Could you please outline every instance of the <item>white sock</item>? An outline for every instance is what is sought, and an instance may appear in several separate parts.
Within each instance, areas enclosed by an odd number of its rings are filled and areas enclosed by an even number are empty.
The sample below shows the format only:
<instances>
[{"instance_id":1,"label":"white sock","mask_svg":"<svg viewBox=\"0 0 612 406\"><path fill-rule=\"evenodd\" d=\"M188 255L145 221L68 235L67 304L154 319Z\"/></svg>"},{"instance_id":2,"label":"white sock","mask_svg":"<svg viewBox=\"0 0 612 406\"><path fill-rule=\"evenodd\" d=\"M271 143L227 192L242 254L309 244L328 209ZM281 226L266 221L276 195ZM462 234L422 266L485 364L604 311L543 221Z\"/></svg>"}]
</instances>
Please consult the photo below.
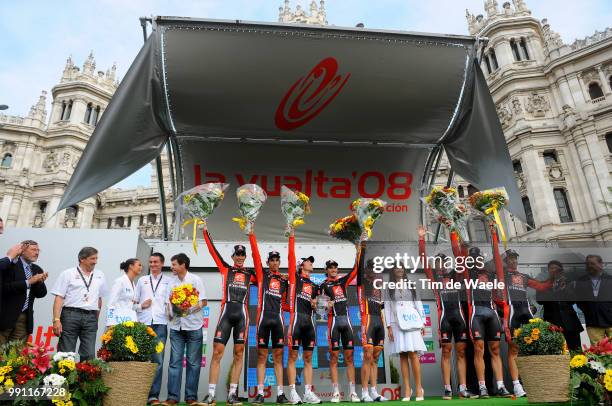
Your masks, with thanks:
<instances>
[{"instance_id":1,"label":"white sock","mask_svg":"<svg viewBox=\"0 0 612 406\"><path fill-rule=\"evenodd\" d=\"M520 380L513 380L512 382L514 386L518 386L521 385Z\"/></svg>"},{"instance_id":2,"label":"white sock","mask_svg":"<svg viewBox=\"0 0 612 406\"><path fill-rule=\"evenodd\" d=\"M479 384L479 388L486 388L486 384L485 381L479 381L478 384Z\"/></svg>"},{"instance_id":3,"label":"white sock","mask_svg":"<svg viewBox=\"0 0 612 406\"><path fill-rule=\"evenodd\" d=\"M214 398L215 394L216 386L216 384L209 384L209 395Z\"/></svg>"},{"instance_id":4,"label":"white sock","mask_svg":"<svg viewBox=\"0 0 612 406\"><path fill-rule=\"evenodd\" d=\"M335 383L332 384L333 388L333 393L335 394L339 394L339 384Z\"/></svg>"},{"instance_id":5,"label":"white sock","mask_svg":"<svg viewBox=\"0 0 612 406\"><path fill-rule=\"evenodd\" d=\"M445 384L444 387L445 390L448 391L452 391L451 386L450 384Z\"/></svg>"},{"instance_id":6,"label":"white sock","mask_svg":"<svg viewBox=\"0 0 612 406\"><path fill-rule=\"evenodd\" d=\"M467 390L467 388L465 384L461 384L460 383L459 388L460 391Z\"/></svg>"},{"instance_id":7,"label":"white sock","mask_svg":"<svg viewBox=\"0 0 612 406\"><path fill-rule=\"evenodd\" d=\"M366 398L364 397L368 396L368 390L367 385L366 387L362 387L362 398Z\"/></svg>"},{"instance_id":8,"label":"white sock","mask_svg":"<svg viewBox=\"0 0 612 406\"><path fill-rule=\"evenodd\" d=\"M279 396L283 394L283 386L277 386L277 396Z\"/></svg>"},{"instance_id":9,"label":"white sock","mask_svg":"<svg viewBox=\"0 0 612 406\"><path fill-rule=\"evenodd\" d=\"M305 394L307 394L311 392L311 388L312 386L308 384L306 384L305 387Z\"/></svg>"},{"instance_id":10,"label":"white sock","mask_svg":"<svg viewBox=\"0 0 612 406\"><path fill-rule=\"evenodd\" d=\"M379 397L379 393L378 395L376 386L372 386L370 390L371 396L374 399L378 397Z\"/></svg>"},{"instance_id":11,"label":"white sock","mask_svg":"<svg viewBox=\"0 0 612 406\"><path fill-rule=\"evenodd\" d=\"M291 384L290 386L289 384L289 387L291 391L295 391L295 384Z\"/></svg>"},{"instance_id":12,"label":"white sock","mask_svg":"<svg viewBox=\"0 0 612 406\"><path fill-rule=\"evenodd\" d=\"M497 381L497 388L499 389L504 388L504 382L502 381Z\"/></svg>"},{"instance_id":13,"label":"white sock","mask_svg":"<svg viewBox=\"0 0 612 406\"><path fill-rule=\"evenodd\" d=\"M229 394L236 394L238 384L237 386L237 384L231 383L230 385Z\"/></svg>"},{"instance_id":14,"label":"white sock","mask_svg":"<svg viewBox=\"0 0 612 406\"><path fill-rule=\"evenodd\" d=\"M257 390L258 388L258 395L262 395L263 397L264 391L264 386L265 385L262 384L258 385Z\"/></svg>"},{"instance_id":15,"label":"white sock","mask_svg":"<svg viewBox=\"0 0 612 406\"><path fill-rule=\"evenodd\" d=\"M356 391L355 384L353 382L349 382L349 388L350 394L356 393Z\"/></svg>"}]
</instances>

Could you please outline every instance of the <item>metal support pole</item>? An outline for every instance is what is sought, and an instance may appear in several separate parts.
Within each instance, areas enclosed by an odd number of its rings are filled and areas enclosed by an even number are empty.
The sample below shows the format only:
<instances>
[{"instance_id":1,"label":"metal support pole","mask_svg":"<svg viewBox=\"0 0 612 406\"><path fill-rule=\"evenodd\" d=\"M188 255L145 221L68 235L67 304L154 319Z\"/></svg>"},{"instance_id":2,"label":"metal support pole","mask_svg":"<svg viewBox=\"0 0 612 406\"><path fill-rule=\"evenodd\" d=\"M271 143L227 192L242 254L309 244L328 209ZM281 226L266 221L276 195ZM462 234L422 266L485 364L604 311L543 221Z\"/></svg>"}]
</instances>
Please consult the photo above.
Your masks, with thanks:
<instances>
[{"instance_id":1,"label":"metal support pole","mask_svg":"<svg viewBox=\"0 0 612 406\"><path fill-rule=\"evenodd\" d=\"M449 174L446 185L446 187L450 187L452 183L454 176L454 171L451 169L450 168ZM442 224L438 223L436 229L435 237L434 238L434 242L437 243L438 241L441 229L441 225Z\"/></svg>"},{"instance_id":2,"label":"metal support pole","mask_svg":"<svg viewBox=\"0 0 612 406\"><path fill-rule=\"evenodd\" d=\"M163 180L163 175L161 157L158 155L156 158L156 169L158 185L158 190L160 202L160 217L162 228L162 239L166 241L168 240L168 233L167 214L165 198L165 190ZM139 18L143 33L143 40L146 44L147 36L147 22L152 20L145 17L141 17Z\"/></svg>"}]
</instances>

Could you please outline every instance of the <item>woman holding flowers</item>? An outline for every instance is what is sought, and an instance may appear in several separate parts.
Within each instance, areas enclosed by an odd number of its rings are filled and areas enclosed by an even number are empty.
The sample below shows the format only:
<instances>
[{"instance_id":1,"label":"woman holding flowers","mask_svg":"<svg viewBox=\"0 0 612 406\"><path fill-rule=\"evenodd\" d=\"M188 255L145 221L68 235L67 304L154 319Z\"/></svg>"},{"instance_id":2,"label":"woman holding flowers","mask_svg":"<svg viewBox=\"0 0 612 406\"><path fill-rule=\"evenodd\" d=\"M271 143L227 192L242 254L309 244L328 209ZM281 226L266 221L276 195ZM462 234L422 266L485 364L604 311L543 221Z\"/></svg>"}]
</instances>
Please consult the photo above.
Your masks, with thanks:
<instances>
[{"instance_id":1,"label":"woman holding flowers","mask_svg":"<svg viewBox=\"0 0 612 406\"><path fill-rule=\"evenodd\" d=\"M107 310L107 317L106 326L109 327L127 321L137 321L136 310L141 308L136 302L135 287L135 280L142 271L142 265L139 259L131 258L120 264L120 269L124 270L124 275L117 278L113 283L109 299ZM142 309L150 306L151 299L142 304Z\"/></svg>"}]
</instances>

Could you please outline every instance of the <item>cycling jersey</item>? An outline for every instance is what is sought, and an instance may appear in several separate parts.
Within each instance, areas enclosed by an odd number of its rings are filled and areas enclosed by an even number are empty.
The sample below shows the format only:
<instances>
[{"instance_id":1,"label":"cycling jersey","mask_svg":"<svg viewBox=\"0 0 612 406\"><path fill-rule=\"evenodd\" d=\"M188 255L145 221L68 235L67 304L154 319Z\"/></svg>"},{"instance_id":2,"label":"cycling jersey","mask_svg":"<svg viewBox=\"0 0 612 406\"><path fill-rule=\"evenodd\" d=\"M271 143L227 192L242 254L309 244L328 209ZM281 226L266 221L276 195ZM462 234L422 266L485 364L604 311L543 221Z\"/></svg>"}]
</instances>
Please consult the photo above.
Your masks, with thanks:
<instances>
[{"instance_id":1,"label":"cycling jersey","mask_svg":"<svg viewBox=\"0 0 612 406\"><path fill-rule=\"evenodd\" d=\"M362 328L361 331L363 346L373 346L380 347L384 346L385 333L382 312L384 305L382 298L382 293L380 289L375 288L375 280L380 279L380 275L369 272L368 275L375 275L369 278L364 275L365 269L365 260L366 252L363 244L360 252L363 259L360 262L361 268L357 276L357 286Z\"/></svg>"},{"instance_id":2,"label":"cycling jersey","mask_svg":"<svg viewBox=\"0 0 612 406\"><path fill-rule=\"evenodd\" d=\"M226 345L233 329L233 338L235 344L244 344L247 335L248 317L248 307L249 287L251 282L257 282L256 276L252 270L241 267L230 266L220 255L213 242L207 230L204 234L204 238L209 251L222 276L223 293L221 303L221 310L215 334L214 341Z\"/></svg>"},{"instance_id":3,"label":"cycling jersey","mask_svg":"<svg viewBox=\"0 0 612 406\"><path fill-rule=\"evenodd\" d=\"M250 240L258 285L257 337L257 344L259 348L268 348L268 344L271 337L273 348L282 348L284 344L283 301L287 292L288 286L288 282L286 278L278 272L272 272L268 269L263 268L259 251L255 235L251 233Z\"/></svg>"},{"instance_id":4,"label":"cycling jersey","mask_svg":"<svg viewBox=\"0 0 612 406\"><path fill-rule=\"evenodd\" d=\"M549 290L552 286L552 280L541 282L527 275L514 270L507 270L505 274L505 286L507 294L507 298L509 307L509 315L507 315L508 325L511 333L522 325L528 323L533 316L527 294L527 288L530 287L539 291Z\"/></svg>"},{"instance_id":5,"label":"cycling jersey","mask_svg":"<svg viewBox=\"0 0 612 406\"><path fill-rule=\"evenodd\" d=\"M315 344L315 330L313 318L314 313L314 309L312 305L312 300L316 298L318 293L319 287L309 279L297 274L295 252L295 241L294 236L289 236L288 274L289 280L289 293L288 297L290 316L290 324L288 334L288 339L289 345L294 349L298 349L301 344L305 351L313 351Z\"/></svg>"},{"instance_id":6,"label":"cycling jersey","mask_svg":"<svg viewBox=\"0 0 612 406\"><path fill-rule=\"evenodd\" d=\"M426 259L424 237L419 237L419 251L426 275L433 282L443 283L441 287L434 290L436 298L438 311L439 326L438 330L440 343L449 343L455 340L455 342L462 342L468 340L468 330L461 303L463 293L465 286L463 282L463 275L459 275L455 271L447 272L443 269L437 269L433 272ZM455 287L455 282L461 282L461 288Z\"/></svg>"},{"instance_id":7,"label":"cycling jersey","mask_svg":"<svg viewBox=\"0 0 612 406\"><path fill-rule=\"evenodd\" d=\"M355 278L361 266L362 257L358 251L353 270L340 278L330 279L329 277L320 285L320 291L327 296L334 302L329 312L328 321L328 336L329 346L331 350L335 351L339 349L341 342L343 349L352 349L354 338L352 326L348 317L347 292L348 287Z\"/></svg>"}]
</instances>

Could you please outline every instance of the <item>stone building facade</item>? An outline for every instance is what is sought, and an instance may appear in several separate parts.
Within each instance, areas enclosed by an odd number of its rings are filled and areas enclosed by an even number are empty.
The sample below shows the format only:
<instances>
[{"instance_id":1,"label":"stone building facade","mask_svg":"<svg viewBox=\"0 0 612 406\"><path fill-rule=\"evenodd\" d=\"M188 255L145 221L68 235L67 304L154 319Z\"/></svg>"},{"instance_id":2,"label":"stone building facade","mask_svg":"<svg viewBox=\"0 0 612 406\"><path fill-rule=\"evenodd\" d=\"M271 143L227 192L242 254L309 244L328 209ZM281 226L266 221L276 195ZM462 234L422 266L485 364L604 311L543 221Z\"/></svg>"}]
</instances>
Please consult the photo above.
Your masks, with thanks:
<instances>
[{"instance_id":1,"label":"stone building facade","mask_svg":"<svg viewBox=\"0 0 612 406\"><path fill-rule=\"evenodd\" d=\"M495 0L485 0L486 17L465 12L470 34L489 38L483 53L482 67L494 99L514 164L515 173L528 219L526 224L510 215L505 218L511 239L523 241L572 240L612 240L611 196L612 138L612 28L566 45L545 19L540 21L533 16L523 0L504 3L501 8ZM156 171L152 171L151 186L132 189L109 189L53 216L68 181L89 138L118 85L115 65L105 71L97 71L94 59L91 54L79 69L69 57L58 84L51 91L51 112L47 116L46 105L47 94L44 90L25 118L0 114L0 216L8 227L122 228L138 229L145 238L160 238L161 230ZM279 9L279 22L327 25L325 2L312 1L307 12L298 5L294 10L288 0ZM165 152L162 156L167 200L169 230L174 222ZM469 225L470 237L476 241L486 238L483 222L475 218ZM456 176L453 180L462 196L467 196L476 189ZM443 158L436 184L446 184L449 170L448 162Z\"/></svg>"},{"instance_id":2,"label":"stone building facade","mask_svg":"<svg viewBox=\"0 0 612 406\"><path fill-rule=\"evenodd\" d=\"M151 187L140 187L128 190L110 189L54 215L68 182L93 130L103 114L118 85L115 65L105 71L96 71L95 57L91 53L80 68L68 58L59 82L51 91L52 100L50 115L46 110L47 91L43 92L26 117L20 117L0 114L0 216L7 227L119 228L138 228L146 238L157 238L161 236L160 213L156 174L153 170ZM163 159L163 163L167 169L167 160Z\"/></svg>"}]
</instances>

